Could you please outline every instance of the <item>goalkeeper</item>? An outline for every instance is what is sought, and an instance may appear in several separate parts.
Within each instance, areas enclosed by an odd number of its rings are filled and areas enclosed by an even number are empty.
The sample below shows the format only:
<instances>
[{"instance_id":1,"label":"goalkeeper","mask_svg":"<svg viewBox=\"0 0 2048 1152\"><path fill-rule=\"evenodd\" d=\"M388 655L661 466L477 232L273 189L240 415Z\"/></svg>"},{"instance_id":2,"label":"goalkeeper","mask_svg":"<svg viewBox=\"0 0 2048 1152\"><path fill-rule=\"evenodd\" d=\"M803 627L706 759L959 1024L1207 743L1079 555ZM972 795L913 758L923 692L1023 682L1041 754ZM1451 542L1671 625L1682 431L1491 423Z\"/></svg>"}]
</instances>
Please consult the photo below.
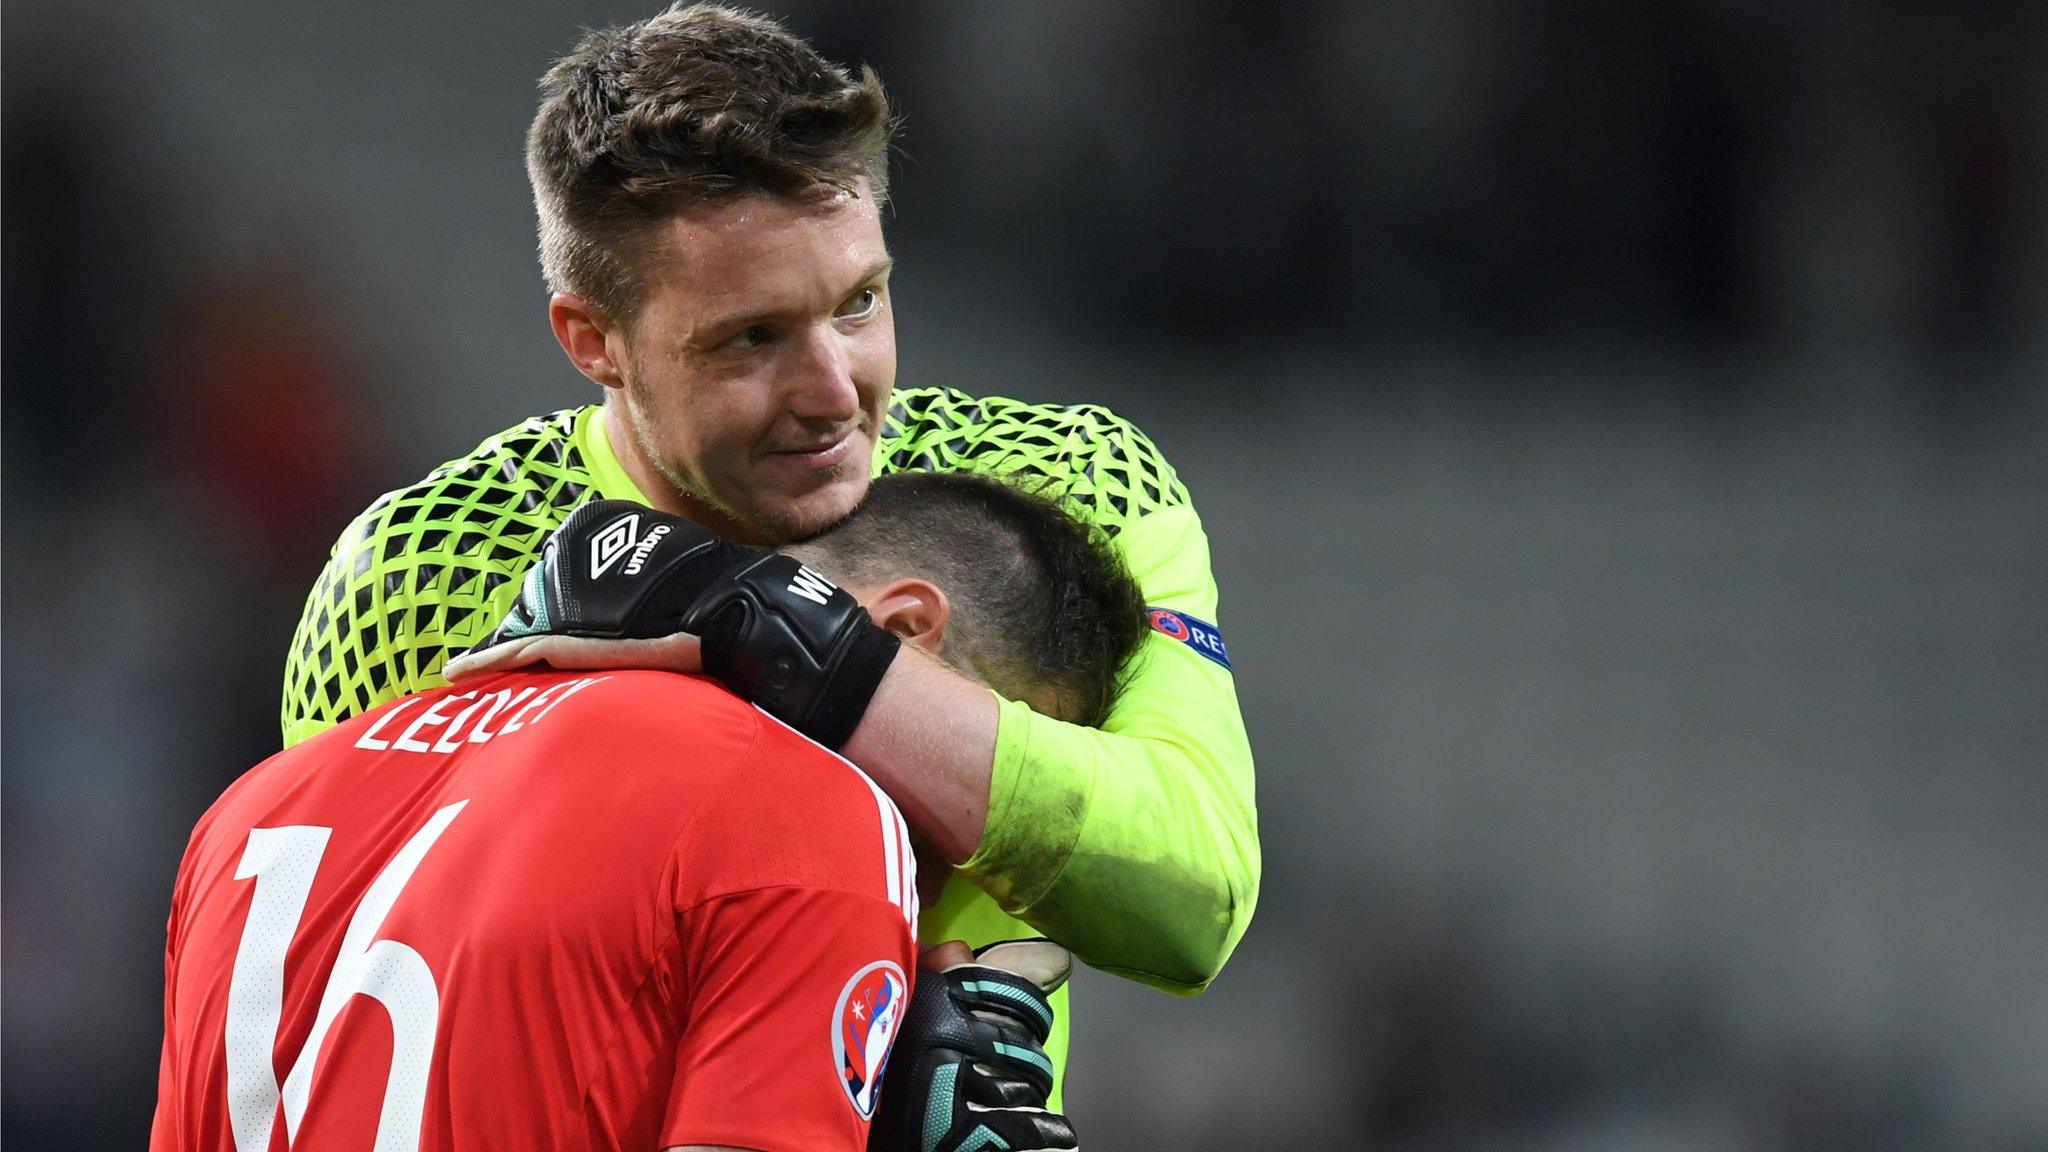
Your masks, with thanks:
<instances>
[{"instance_id":1,"label":"goalkeeper","mask_svg":"<svg viewBox=\"0 0 2048 1152\"><path fill-rule=\"evenodd\" d=\"M344 531L311 594L287 658L282 723L289 744L397 696L438 685L444 661L481 639L512 605L544 539L580 504L597 497L626 498L686 517L738 542L775 544L815 534L848 514L878 472L967 471L1047 482L1114 543L1145 592L1154 628L1100 729L1065 723L907 652L887 663L863 708L826 735L879 782L956 874L923 919L924 939L986 942L1044 933L1090 964L1178 994L1205 988L1230 955L1254 910L1260 873L1251 758L1216 617L1216 591L1201 525L1174 471L1137 429L1100 407L1036 405L936 388L896 390L890 262L879 225L893 118L873 72L853 77L764 17L701 4L588 36L548 72L527 147L553 333L575 367L604 388L605 402L530 419L376 502ZM1064 1064L1065 992L1048 1050Z\"/></svg>"}]
</instances>

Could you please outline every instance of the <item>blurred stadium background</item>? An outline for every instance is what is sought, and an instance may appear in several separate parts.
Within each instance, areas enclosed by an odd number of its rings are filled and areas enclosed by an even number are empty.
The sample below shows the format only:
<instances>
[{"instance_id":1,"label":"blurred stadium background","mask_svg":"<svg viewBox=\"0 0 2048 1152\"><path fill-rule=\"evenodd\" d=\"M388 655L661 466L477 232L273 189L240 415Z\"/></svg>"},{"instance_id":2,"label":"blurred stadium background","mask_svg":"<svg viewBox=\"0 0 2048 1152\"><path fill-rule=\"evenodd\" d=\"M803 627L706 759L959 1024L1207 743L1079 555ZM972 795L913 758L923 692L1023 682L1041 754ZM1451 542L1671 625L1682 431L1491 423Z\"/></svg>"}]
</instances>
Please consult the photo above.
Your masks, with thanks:
<instances>
[{"instance_id":1,"label":"blurred stadium background","mask_svg":"<svg viewBox=\"0 0 2048 1152\"><path fill-rule=\"evenodd\" d=\"M1090 1149L2024 1149L2048 1143L2048 63L2040 4L1500 1L976 3L778 7L833 57L874 63L908 117L893 218L903 382L1113 406L1151 431L1190 484L1214 540L1228 635L1260 765L1266 876L1259 918L1216 988L1182 1003L1091 973L1079 984L1071 1106ZM11 1149L140 1147L154 1097L163 913L183 836L217 790L275 746L281 656L299 605L335 533L369 499L521 417L591 398L548 337L519 151L537 75L585 26L639 18L649 4L20 1L8 4L4 47L5 1143Z\"/></svg>"}]
</instances>

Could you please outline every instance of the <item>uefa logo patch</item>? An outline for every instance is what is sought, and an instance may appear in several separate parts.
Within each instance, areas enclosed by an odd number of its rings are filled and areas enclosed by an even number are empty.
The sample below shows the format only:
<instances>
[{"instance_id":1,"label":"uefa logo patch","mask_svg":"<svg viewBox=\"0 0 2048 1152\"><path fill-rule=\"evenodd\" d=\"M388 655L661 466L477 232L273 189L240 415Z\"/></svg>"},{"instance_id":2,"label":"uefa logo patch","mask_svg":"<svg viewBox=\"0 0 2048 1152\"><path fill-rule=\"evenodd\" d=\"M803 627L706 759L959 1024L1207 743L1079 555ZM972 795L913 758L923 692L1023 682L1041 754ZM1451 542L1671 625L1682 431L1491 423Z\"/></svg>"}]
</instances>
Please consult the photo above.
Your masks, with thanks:
<instances>
[{"instance_id":1,"label":"uefa logo patch","mask_svg":"<svg viewBox=\"0 0 2048 1152\"><path fill-rule=\"evenodd\" d=\"M832 1024L832 1047L840 1081L853 1107L862 1118L871 1120L877 1103L881 1075L908 1002L909 984L900 966L884 959L863 967L849 980L838 997Z\"/></svg>"},{"instance_id":2,"label":"uefa logo patch","mask_svg":"<svg viewBox=\"0 0 2048 1152\"><path fill-rule=\"evenodd\" d=\"M1146 616L1152 629L1191 648L1201 655L1227 669L1231 668L1229 657L1220 632L1215 626L1187 615L1163 608L1150 608Z\"/></svg>"}]
</instances>

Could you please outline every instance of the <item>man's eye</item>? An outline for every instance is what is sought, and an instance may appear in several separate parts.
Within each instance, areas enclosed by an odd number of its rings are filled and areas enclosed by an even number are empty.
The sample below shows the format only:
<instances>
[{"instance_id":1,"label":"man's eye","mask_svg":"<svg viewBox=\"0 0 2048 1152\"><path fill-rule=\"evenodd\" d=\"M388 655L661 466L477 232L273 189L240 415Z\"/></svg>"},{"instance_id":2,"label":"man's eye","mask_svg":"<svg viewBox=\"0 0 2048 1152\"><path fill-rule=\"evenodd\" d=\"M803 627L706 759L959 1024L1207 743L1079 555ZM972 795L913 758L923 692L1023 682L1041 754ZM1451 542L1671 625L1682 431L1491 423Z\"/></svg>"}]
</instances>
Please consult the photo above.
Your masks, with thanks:
<instances>
[{"instance_id":1,"label":"man's eye","mask_svg":"<svg viewBox=\"0 0 2048 1152\"><path fill-rule=\"evenodd\" d=\"M879 306L881 299L879 289L867 288L856 293L841 306L838 316L844 319L858 319L873 313Z\"/></svg>"},{"instance_id":2,"label":"man's eye","mask_svg":"<svg viewBox=\"0 0 2048 1152\"><path fill-rule=\"evenodd\" d=\"M741 350L749 350L759 348L770 342L774 334L764 325L753 325L741 331L728 340L729 346Z\"/></svg>"}]
</instances>

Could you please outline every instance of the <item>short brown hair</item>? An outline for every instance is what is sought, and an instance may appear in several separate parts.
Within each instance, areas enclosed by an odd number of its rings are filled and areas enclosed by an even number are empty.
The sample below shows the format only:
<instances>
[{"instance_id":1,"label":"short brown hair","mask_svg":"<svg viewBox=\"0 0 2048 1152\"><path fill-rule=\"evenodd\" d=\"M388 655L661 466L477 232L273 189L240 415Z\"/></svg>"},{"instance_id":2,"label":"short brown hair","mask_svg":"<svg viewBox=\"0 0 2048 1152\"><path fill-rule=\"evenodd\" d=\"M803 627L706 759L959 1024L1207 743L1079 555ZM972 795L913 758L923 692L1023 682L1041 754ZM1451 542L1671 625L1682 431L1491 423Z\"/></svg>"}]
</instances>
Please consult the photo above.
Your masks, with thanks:
<instances>
[{"instance_id":1,"label":"short brown hair","mask_svg":"<svg viewBox=\"0 0 2048 1152\"><path fill-rule=\"evenodd\" d=\"M1103 723L1120 693L1149 629L1145 597L1116 549L1102 532L1068 514L1050 491L968 474L907 472L876 477L860 507L836 526L787 550L845 583L878 584L907 575L929 580L946 593L953 607L941 654L977 673L994 690L1011 699L1041 700L1058 719L1093 727Z\"/></svg>"},{"instance_id":2,"label":"short brown hair","mask_svg":"<svg viewBox=\"0 0 2048 1152\"><path fill-rule=\"evenodd\" d=\"M850 191L861 176L878 202L887 196L887 148L895 130L886 95L874 71L864 66L857 80L768 17L718 5L677 3L657 16L623 27L591 31L542 77L542 102L528 134L526 162L538 212L540 257L550 289L578 294L607 320L629 323L645 292L633 250L653 227L689 207L758 191L797 197L823 185Z\"/></svg>"}]
</instances>

